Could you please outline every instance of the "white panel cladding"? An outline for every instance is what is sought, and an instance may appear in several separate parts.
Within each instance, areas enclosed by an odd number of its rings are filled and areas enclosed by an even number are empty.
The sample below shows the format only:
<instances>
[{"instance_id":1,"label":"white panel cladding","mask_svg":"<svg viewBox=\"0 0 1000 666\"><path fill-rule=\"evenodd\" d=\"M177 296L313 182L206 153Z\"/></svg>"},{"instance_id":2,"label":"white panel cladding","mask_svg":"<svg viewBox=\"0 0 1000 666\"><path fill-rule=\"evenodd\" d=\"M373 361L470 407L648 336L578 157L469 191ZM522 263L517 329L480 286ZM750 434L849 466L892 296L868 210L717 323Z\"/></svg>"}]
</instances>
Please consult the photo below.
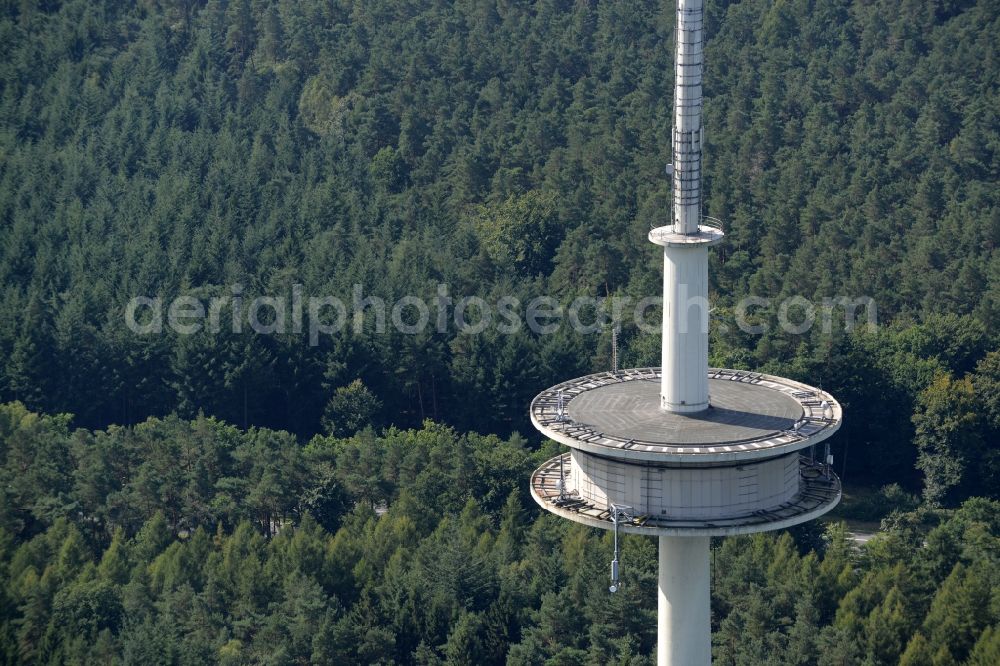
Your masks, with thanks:
<instances>
[{"instance_id":1,"label":"white panel cladding","mask_svg":"<svg viewBox=\"0 0 1000 666\"><path fill-rule=\"evenodd\" d=\"M694 468L660 467L624 464L614 460L594 456L579 450L571 450L570 490L576 490L583 498L602 508L613 503L633 506L637 513L682 518L717 518L747 514L757 510L773 508L789 500L799 491L799 466L797 453L755 463L733 466Z\"/></svg>"}]
</instances>

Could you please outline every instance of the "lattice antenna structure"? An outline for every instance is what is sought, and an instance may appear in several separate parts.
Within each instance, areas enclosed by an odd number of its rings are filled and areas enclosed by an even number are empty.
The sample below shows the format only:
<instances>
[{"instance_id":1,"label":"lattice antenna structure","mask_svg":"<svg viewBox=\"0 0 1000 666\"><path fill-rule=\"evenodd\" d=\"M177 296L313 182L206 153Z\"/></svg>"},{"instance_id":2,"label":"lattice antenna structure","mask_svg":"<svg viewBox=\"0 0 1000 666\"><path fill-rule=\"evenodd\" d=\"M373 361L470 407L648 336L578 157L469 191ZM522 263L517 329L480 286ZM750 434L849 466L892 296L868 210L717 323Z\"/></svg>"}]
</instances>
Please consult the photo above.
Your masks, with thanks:
<instances>
[{"instance_id":1,"label":"lattice antenna structure","mask_svg":"<svg viewBox=\"0 0 1000 666\"><path fill-rule=\"evenodd\" d=\"M621 505L611 505L611 516L614 527L614 551L611 566L611 584L608 589L612 593L616 592L620 589L619 566L619 531L618 526L623 522L633 520L633 507Z\"/></svg>"}]
</instances>

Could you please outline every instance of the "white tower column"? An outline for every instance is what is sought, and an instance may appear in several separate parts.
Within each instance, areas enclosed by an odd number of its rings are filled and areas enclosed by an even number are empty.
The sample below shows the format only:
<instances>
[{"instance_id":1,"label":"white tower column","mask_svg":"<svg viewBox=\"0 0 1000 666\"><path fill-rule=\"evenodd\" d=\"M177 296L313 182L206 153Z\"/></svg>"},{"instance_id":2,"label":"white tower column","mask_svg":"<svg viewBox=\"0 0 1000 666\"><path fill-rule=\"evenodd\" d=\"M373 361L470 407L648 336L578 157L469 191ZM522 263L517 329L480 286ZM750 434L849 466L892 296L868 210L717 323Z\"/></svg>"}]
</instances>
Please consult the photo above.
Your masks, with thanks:
<instances>
[{"instance_id":1,"label":"white tower column","mask_svg":"<svg viewBox=\"0 0 1000 666\"><path fill-rule=\"evenodd\" d=\"M683 537L659 536L658 600L658 633L657 666L708 666L711 662L711 651L709 537Z\"/></svg>"},{"instance_id":2,"label":"white tower column","mask_svg":"<svg viewBox=\"0 0 1000 666\"><path fill-rule=\"evenodd\" d=\"M667 244L664 248L664 294L661 357L661 409L672 412L696 412L708 408L708 336L709 314L708 289L708 250L704 242L688 246Z\"/></svg>"}]
</instances>

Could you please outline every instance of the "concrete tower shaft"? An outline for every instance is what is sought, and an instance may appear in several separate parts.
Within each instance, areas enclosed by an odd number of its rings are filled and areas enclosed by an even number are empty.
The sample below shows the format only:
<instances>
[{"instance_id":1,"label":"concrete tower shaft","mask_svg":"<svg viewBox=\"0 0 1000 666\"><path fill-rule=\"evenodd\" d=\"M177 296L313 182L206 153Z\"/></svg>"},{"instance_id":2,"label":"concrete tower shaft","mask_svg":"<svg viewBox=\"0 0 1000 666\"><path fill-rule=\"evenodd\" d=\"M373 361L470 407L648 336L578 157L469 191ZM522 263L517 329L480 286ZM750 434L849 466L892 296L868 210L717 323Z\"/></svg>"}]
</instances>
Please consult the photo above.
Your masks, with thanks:
<instances>
[{"instance_id":1,"label":"concrete tower shaft","mask_svg":"<svg viewBox=\"0 0 1000 666\"><path fill-rule=\"evenodd\" d=\"M710 539L706 537L678 537L660 536L659 540L658 587L658 629L657 666L708 666L711 660L710 550Z\"/></svg>"},{"instance_id":2,"label":"concrete tower shaft","mask_svg":"<svg viewBox=\"0 0 1000 666\"><path fill-rule=\"evenodd\" d=\"M674 230L677 234L698 234L701 218L702 89L704 32L703 0L677 0L676 28L675 71L673 142L673 186Z\"/></svg>"},{"instance_id":3,"label":"concrete tower shaft","mask_svg":"<svg viewBox=\"0 0 1000 666\"><path fill-rule=\"evenodd\" d=\"M668 245L664 247L663 308L661 363L663 370L661 380L661 409L675 413L686 413L703 411L709 407L708 382L708 334L709 314L708 291L708 243L695 243L686 245Z\"/></svg>"}]
</instances>

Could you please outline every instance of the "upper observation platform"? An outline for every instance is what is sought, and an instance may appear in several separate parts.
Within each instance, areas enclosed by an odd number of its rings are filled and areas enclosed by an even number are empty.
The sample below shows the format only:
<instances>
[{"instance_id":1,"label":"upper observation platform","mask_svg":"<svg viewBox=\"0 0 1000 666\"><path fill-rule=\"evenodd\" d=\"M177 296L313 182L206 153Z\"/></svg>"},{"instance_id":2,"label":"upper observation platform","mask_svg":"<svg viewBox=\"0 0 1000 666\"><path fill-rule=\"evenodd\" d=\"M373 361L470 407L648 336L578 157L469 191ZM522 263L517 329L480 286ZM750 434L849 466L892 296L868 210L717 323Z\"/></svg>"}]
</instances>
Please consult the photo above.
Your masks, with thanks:
<instances>
[{"instance_id":1,"label":"upper observation platform","mask_svg":"<svg viewBox=\"0 0 1000 666\"><path fill-rule=\"evenodd\" d=\"M532 423L546 436L569 447L597 455L624 460L685 464L721 463L773 457L808 447L833 435L841 427L842 409L830 393L792 380L759 373L722 369L708 369L710 408L696 413L671 413L660 408L660 368L641 368L594 374L567 381L545 390L532 401L530 412Z\"/></svg>"},{"instance_id":2,"label":"upper observation platform","mask_svg":"<svg viewBox=\"0 0 1000 666\"><path fill-rule=\"evenodd\" d=\"M667 247L676 247L713 246L721 242L724 237L724 233L720 228L707 224L700 224L697 233L685 234L677 232L674 225L668 225L654 228L649 231L648 238L652 243Z\"/></svg>"}]
</instances>

